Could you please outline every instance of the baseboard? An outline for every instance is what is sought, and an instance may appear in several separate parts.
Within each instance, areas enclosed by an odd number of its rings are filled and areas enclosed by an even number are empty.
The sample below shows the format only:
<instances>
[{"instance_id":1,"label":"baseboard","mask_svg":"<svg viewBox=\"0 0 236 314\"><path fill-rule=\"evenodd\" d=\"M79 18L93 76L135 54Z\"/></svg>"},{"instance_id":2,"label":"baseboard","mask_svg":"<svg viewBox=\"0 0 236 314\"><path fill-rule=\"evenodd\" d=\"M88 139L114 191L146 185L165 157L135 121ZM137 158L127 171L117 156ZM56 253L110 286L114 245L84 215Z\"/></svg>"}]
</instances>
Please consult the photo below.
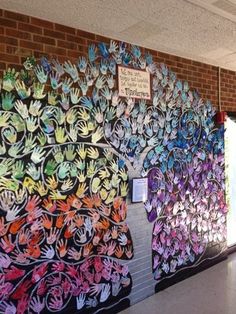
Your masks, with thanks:
<instances>
[{"instance_id":1,"label":"baseboard","mask_svg":"<svg viewBox=\"0 0 236 314\"><path fill-rule=\"evenodd\" d=\"M195 267L184 270L174 276L170 278L166 278L162 281L158 283L157 284L155 288L156 293L165 289L177 283L197 274L221 262L227 259L228 254L228 250L225 250L221 255L214 259L210 260L203 261L202 263Z\"/></svg>"}]
</instances>

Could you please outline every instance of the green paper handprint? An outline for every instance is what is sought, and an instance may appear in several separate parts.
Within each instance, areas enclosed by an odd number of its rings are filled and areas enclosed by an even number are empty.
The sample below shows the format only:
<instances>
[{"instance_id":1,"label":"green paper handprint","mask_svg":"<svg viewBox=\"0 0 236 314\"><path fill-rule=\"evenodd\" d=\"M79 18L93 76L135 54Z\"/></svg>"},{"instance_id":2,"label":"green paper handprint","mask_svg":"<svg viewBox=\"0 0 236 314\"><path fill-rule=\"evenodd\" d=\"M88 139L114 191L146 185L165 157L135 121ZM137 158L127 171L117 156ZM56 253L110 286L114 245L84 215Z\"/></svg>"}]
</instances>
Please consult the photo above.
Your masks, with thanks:
<instances>
[{"instance_id":1,"label":"green paper handprint","mask_svg":"<svg viewBox=\"0 0 236 314\"><path fill-rule=\"evenodd\" d=\"M87 109L86 111L85 108L79 108L78 112L77 113L77 114L79 118L80 119L84 121L88 121L90 118L90 116Z\"/></svg>"},{"instance_id":2,"label":"green paper handprint","mask_svg":"<svg viewBox=\"0 0 236 314\"><path fill-rule=\"evenodd\" d=\"M57 163L62 163L64 160L64 156L62 152L60 147L55 147L53 151L53 153L54 159L55 159Z\"/></svg>"},{"instance_id":3,"label":"green paper handprint","mask_svg":"<svg viewBox=\"0 0 236 314\"><path fill-rule=\"evenodd\" d=\"M10 113L8 112L0 111L0 127L3 127L8 125L8 121L10 117Z\"/></svg>"},{"instance_id":4,"label":"green paper handprint","mask_svg":"<svg viewBox=\"0 0 236 314\"><path fill-rule=\"evenodd\" d=\"M78 170L76 166L77 165L71 164L70 167L70 176L76 178L78 175Z\"/></svg>"},{"instance_id":5,"label":"green paper handprint","mask_svg":"<svg viewBox=\"0 0 236 314\"><path fill-rule=\"evenodd\" d=\"M3 133L3 134L8 141L8 142L12 144L16 143L17 138L17 134L15 130L11 127L8 127L10 128L4 130Z\"/></svg>"},{"instance_id":6,"label":"green paper handprint","mask_svg":"<svg viewBox=\"0 0 236 314\"><path fill-rule=\"evenodd\" d=\"M97 170L95 161L93 159L87 166L87 174L88 178L91 178L94 174L96 171Z\"/></svg>"},{"instance_id":7,"label":"green paper handprint","mask_svg":"<svg viewBox=\"0 0 236 314\"><path fill-rule=\"evenodd\" d=\"M18 132L23 132L25 128L25 124L24 120L20 117L20 115L16 113L11 113L11 119L10 121L12 125L17 131Z\"/></svg>"},{"instance_id":8,"label":"green paper handprint","mask_svg":"<svg viewBox=\"0 0 236 314\"><path fill-rule=\"evenodd\" d=\"M35 57L33 56L29 56L31 57L27 57L26 61L23 63L23 67L24 66L26 70L31 70L35 67L36 63Z\"/></svg>"},{"instance_id":9,"label":"green paper handprint","mask_svg":"<svg viewBox=\"0 0 236 314\"><path fill-rule=\"evenodd\" d=\"M34 83L33 88L33 93L34 91L33 95L34 99L42 99L47 95L43 93L45 92L44 91L45 85L40 83Z\"/></svg>"},{"instance_id":10,"label":"green paper handprint","mask_svg":"<svg viewBox=\"0 0 236 314\"><path fill-rule=\"evenodd\" d=\"M28 154L36 145L35 140L36 142L36 138L31 134L29 134L25 141L25 146L23 152L24 154Z\"/></svg>"},{"instance_id":11,"label":"green paper handprint","mask_svg":"<svg viewBox=\"0 0 236 314\"><path fill-rule=\"evenodd\" d=\"M92 134L92 143L96 143L102 138L104 134L103 133L103 129L102 127L98 127L95 133Z\"/></svg>"},{"instance_id":12,"label":"green paper handprint","mask_svg":"<svg viewBox=\"0 0 236 314\"><path fill-rule=\"evenodd\" d=\"M48 104L54 106L58 103L57 97L58 95L55 91L52 91L48 92Z\"/></svg>"},{"instance_id":13,"label":"green paper handprint","mask_svg":"<svg viewBox=\"0 0 236 314\"><path fill-rule=\"evenodd\" d=\"M97 123L102 123L104 121L104 117L102 112L101 112L100 108L94 108L92 112L93 114L93 116Z\"/></svg>"},{"instance_id":14,"label":"green paper handprint","mask_svg":"<svg viewBox=\"0 0 236 314\"><path fill-rule=\"evenodd\" d=\"M42 103L38 100L34 100L36 101L31 101L30 103L29 112L30 114L36 117L40 115L41 113L40 109L42 105Z\"/></svg>"},{"instance_id":15,"label":"green paper handprint","mask_svg":"<svg viewBox=\"0 0 236 314\"><path fill-rule=\"evenodd\" d=\"M16 79L19 73L14 69L8 68L8 70L6 71L4 71L3 78L3 89L9 92L13 90L15 85Z\"/></svg>"},{"instance_id":16,"label":"green paper handprint","mask_svg":"<svg viewBox=\"0 0 236 314\"><path fill-rule=\"evenodd\" d=\"M24 163L20 160L19 160L15 162L12 167L12 177L16 179L20 179L24 177L25 172L24 167Z\"/></svg>"},{"instance_id":17,"label":"green paper handprint","mask_svg":"<svg viewBox=\"0 0 236 314\"><path fill-rule=\"evenodd\" d=\"M34 132L38 127L38 123L37 118L33 118L32 115L30 118L29 116L26 120L26 125L29 132Z\"/></svg>"},{"instance_id":18,"label":"green paper handprint","mask_svg":"<svg viewBox=\"0 0 236 314\"><path fill-rule=\"evenodd\" d=\"M30 76L32 75L27 71L26 72L23 68L20 72L19 77L19 79L23 81L26 85L27 86L31 86L33 83L35 77L34 76Z\"/></svg>"},{"instance_id":19,"label":"green paper handprint","mask_svg":"<svg viewBox=\"0 0 236 314\"><path fill-rule=\"evenodd\" d=\"M76 130L75 126L71 125L69 129L69 136L72 141L75 142L77 141L77 135L78 137L77 128Z\"/></svg>"},{"instance_id":20,"label":"green paper handprint","mask_svg":"<svg viewBox=\"0 0 236 314\"><path fill-rule=\"evenodd\" d=\"M70 91L71 87L73 83L70 78L65 78L65 79L62 84L62 90L64 94L68 94Z\"/></svg>"},{"instance_id":21,"label":"green paper handprint","mask_svg":"<svg viewBox=\"0 0 236 314\"><path fill-rule=\"evenodd\" d=\"M55 132L56 141L61 144L66 142L67 139L67 135L65 135L65 129L61 127L57 127L56 131Z\"/></svg>"},{"instance_id":22,"label":"green paper handprint","mask_svg":"<svg viewBox=\"0 0 236 314\"><path fill-rule=\"evenodd\" d=\"M41 84L45 84L47 81L48 75L46 71L44 71L43 67L39 65L37 65L34 70L35 73L38 79Z\"/></svg>"},{"instance_id":23,"label":"green paper handprint","mask_svg":"<svg viewBox=\"0 0 236 314\"><path fill-rule=\"evenodd\" d=\"M65 122L65 118L66 118L64 113L63 112L60 108L56 108L58 109L55 111L55 117L59 125L61 125Z\"/></svg>"},{"instance_id":24,"label":"green paper handprint","mask_svg":"<svg viewBox=\"0 0 236 314\"><path fill-rule=\"evenodd\" d=\"M73 145L67 145L69 146L65 149L66 159L69 161L73 161L75 159L76 153L74 152L75 148Z\"/></svg>"},{"instance_id":25,"label":"green paper handprint","mask_svg":"<svg viewBox=\"0 0 236 314\"><path fill-rule=\"evenodd\" d=\"M13 145L12 145L8 151L8 154L12 157L14 158L19 157L19 152L21 151L22 147L22 143L18 143Z\"/></svg>"},{"instance_id":26,"label":"green paper handprint","mask_svg":"<svg viewBox=\"0 0 236 314\"><path fill-rule=\"evenodd\" d=\"M66 115L66 121L70 124L74 124L78 117L78 114L76 110L74 109L72 109L68 111Z\"/></svg>"},{"instance_id":27,"label":"green paper handprint","mask_svg":"<svg viewBox=\"0 0 236 314\"><path fill-rule=\"evenodd\" d=\"M38 134L37 138L41 146L44 146L46 144L47 140L47 139L44 133L42 132Z\"/></svg>"},{"instance_id":28,"label":"green paper handprint","mask_svg":"<svg viewBox=\"0 0 236 314\"><path fill-rule=\"evenodd\" d=\"M86 182L84 181L86 180L85 173L83 171L80 171L78 174L78 178L80 183Z\"/></svg>"},{"instance_id":29,"label":"green paper handprint","mask_svg":"<svg viewBox=\"0 0 236 314\"><path fill-rule=\"evenodd\" d=\"M15 96L11 93L6 92L5 94L2 94L2 108L7 111L12 109L14 105L14 102Z\"/></svg>"},{"instance_id":30,"label":"green paper handprint","mask_svg":"<svg viewBox=\"0 0 236 314\"><path fill-rule=\"evenodd\" d=\"M62 163L59 167L58 175L59 179L65 179L68 175L70 171L70 164L68 163Z\"/></svg>"},{"instance_id":31,"label":"green paper handprint","mask_svg":"<svg viewBox=\"0 0 236 314\"><path fill-rule=\"evenodd\" d=\"M76 160L75 163L78 169L83 171L85 169L85 165L86 165L84 160L83 160L79 158L79 159Z\"/></svg>"},{"instance_id":32,"label":"green paper handprint","mask_svg":"<svg viewBox=\"0 0 236 314\"><path fill-rule=\"evenodd\" d=\"M89 133L88 126L86 122L84 121L80 121L77 126L77 128L79 132L80 135L83 136L87 136Z\"/></svg>"},{"instance_id":33,"label":"green paper handprint","mask_svg":"<svg viewBox=\"0 0 236 314\"><path fill-rule=\"evenodd\" d=\"M122 182L120 186L121 195L122 197L126 197L128 193L128 183Z\"/></svg>"},{"instance_id":34,"label":"green paper handprint","mask_svg":"<svg viewBox=\"0 0 236 314\"><path fill-rule=\"evenodd\" d=\"M75 83L76 82L77 82L79 77L78 72L76 65L73 64L72 66L72 63L69 61L64 63L64 68L65 72L69 74Z\"/></svg>"},{"instance_id":35,"label":"green paper handprint","mask_svg":"<svg viewBox=\"0 0 236 314\"><path fill-rule=\"evenodd\" d=\"M27 105L24 104L21 100L17 100L15 103L15 108L22 118L25 119L28 117L28 110Z\"/></svg>"},{"instance_id":36,"label":"green paper handprint","mask_svg":"<svg viewBox=\"0 0 236 314\"><path fill-rule=\"evenodd\" d=\"M15 88L20 98L23 100L29 97L31 93L31 89L29 88L27 89L24 82L19 80L17 80L15 84Z\"/></svg>"},{"instance_id":37,"label":"green paper handprint","mask_svg":"<svg viewBox=\"0 0 236 314\"><path fill-rule=\"evenodd\" d=\"M87 151L85 147L84 148L84 144L80 144L77 149L77 152L79 156L83 159L85 159L87 154Z\"/></svg>"},{"instance_id":38,"label":"green paper handprint","mask_svg":"<svg viewBox=\"0 0 236 314\"><path fill-rule=\"evenodd\" d=\"M0 163L0 175L1 177L6 175L9 174L9 171L14 161L11 159L3 159Z\"/></svg>"},{"instance_id":39,"label":"green paper handprint","mask_svg":"<svg viewBox=\"0 0 236 314\"><path fill-rule=\"evenodd\" d=\"M31 156L31 160L36 164L40 163L43 159L46 152L44 151L43 150L41 147L35 147L33 152Z\"/></svg>"},{"instance_id":40,"label":"green paper handprint","mask_svg":"<svg viewBox=\"0 0 236 314\"><path fill-rule=\"evenodd\" d=\"M92 159L98 159L99 155L98 149L93 147L89 147L91 148L88 148L87 152L87 156Z\"/></svg>"},{"instance_id":41,"label":"green paper handprint","mask_svg":"<svg viewBox=\"0 0 236 314\"><path fill-rule=\"evenodd\" d=\"M70 96L72 104L77 104L79 101L79 96L80 90L77 88L72 88L70 91Z\"/></svg>"},{"instance_id":42,"label":"green paper handprint","mask_svg":"<svg viewBox=\"0 0 236 314\"><path fill-rule=\"evenodd\" d=\"M56 166L57 168L57 163L53 160L49 160L46 165L45 168L44 173L48 175L49 176L53 175L55 172Z\"/></svg>"},{"instance_id":43,"label":"green paper handprint","mask_svg":"<svg viewBox=\"0 0 236 314\"><path fill-rule=\"evenodd\" d=\"M63 109L68 110L70 105L69 100L70 99L66 96L67 95L63 93L59 96L61 96L61 100L59 100L59 102Z\"/></svg>"},{"instance_id":44,"label":"green paper handprint","mask_svg":"<svg viewBox=\"0 0 236 314\"><path fill-rule=\"evenodd\" d=\"M41 179L40 178L40 167L36 168L35 164L33 163L31 163L27 165L27 168L26 173L32 177L32 179L37 180Z\"/></svg>"},{"instance_id":45,"label":"green paper handprint","mask_svg":"<svg viewBox=\"0 0 236 314\"><path fill-rule=\"evenodd\" d=\"M6 147L4 142L1 146L0 144L0 155L4 155L6 152Z\"/></svg>"},{"instance_id":46,"label":"green paper handprint","mask_svg":"<svg viewBox=\"0 0 236 314\"><path fill-rule=\"evenodd\" d=\"M19 190L19 182L13 179L0 178L0 191L3 190L7 189L8 190L15 191L15 192Z\"/></svg>"},{"instance_id":47,"label":"green paper handprint","mask_svg":"<svg viewBox=\"0 0 236 314\"><path fill-rule=\"evenodd\" d=\"M58 89L62 84L63 83L58 81L60 81L60 74L56 72L55 73L51 72L50 76L50 80L51 86L54 90Z\"/></svg>"}]
</instances>

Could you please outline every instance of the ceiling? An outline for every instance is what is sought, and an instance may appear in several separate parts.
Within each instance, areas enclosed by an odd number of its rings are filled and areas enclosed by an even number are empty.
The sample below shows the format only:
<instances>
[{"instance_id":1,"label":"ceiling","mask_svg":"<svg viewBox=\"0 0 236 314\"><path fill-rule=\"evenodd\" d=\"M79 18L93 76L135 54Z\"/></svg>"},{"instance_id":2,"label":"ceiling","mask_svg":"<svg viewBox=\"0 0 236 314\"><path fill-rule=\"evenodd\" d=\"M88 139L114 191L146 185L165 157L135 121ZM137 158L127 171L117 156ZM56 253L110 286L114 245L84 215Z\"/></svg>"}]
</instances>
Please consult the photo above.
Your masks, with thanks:
<instances>
[{"instance_id":1,"label":"ceiling","mask_svg":"<svg viewBox=\"0 0 236 314\"><path fill-rule=\"evenodd\" d=\"M219 66L233 70L236 70L236 0L59 0L0 0L0 8L22 13L102 35L125 41L156 50L173 54Z\"/></svg>"}]
</instances>

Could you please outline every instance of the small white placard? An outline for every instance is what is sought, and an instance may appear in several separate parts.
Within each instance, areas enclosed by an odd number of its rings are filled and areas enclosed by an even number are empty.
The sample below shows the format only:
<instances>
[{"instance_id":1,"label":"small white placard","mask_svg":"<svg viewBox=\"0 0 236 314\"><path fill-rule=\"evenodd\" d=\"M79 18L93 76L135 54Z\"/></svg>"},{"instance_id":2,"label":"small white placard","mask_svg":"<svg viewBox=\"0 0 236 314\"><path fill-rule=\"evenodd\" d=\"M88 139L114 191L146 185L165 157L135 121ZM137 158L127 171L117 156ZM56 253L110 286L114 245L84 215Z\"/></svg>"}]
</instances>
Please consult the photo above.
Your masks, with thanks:
<instances>
[{"instance_id":1,"label":"small white placard","mask_svg":"<svg viewBox=\"0 0 236 314\"><path fill-rule=\"evenodd\" d=\"M151 98L151 90L150 73L149 73L145 71L128 68L122 66L118 66L118 82L119 96L123 97L134 98L150 100Z\"/></svg>"},{"instance_id":2,"label":"small white placard","mask_svg":"<svg viewBox=\"0 0 236 314\"><path fill-rule=\"evenodd\" d=\"M148 178L134 178L132 182L132 201L133 203L138 202L144 202L147 200L148 196Z\"/></svg>"}]
</instances>

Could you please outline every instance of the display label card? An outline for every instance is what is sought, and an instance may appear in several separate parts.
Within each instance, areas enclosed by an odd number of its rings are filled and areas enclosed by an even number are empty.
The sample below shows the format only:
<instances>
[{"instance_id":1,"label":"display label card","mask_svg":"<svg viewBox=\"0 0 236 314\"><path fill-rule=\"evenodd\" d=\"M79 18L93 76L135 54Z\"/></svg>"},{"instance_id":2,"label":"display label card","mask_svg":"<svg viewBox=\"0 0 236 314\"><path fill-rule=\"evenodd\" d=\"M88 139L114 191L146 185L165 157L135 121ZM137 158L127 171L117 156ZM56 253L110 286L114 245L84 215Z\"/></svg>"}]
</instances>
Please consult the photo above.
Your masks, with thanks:
<instances>
[{"instance_id":1,"label":"display label card","mask_svg":"<svg viewBox=\"0 0 236 314\"><path fill-rule=\"evenodd\" d=\"M134 178L132 181L132 201L133 203L140 202L144 202L147 200L148 196L148 178Z\"/></svg>"},{"instance_id":2,"label":"display label card","mask_svg":"<svg viewBox=\"0 0 236 314\"><path fill-rule=\"evenodd\" d=\"M143 70L138 70L121 66L118 66L118 84L119 96L124 97L142 99L150 100L151 98L151 84L150 73L147 72Z\"/></svg>"}]
</instances>

